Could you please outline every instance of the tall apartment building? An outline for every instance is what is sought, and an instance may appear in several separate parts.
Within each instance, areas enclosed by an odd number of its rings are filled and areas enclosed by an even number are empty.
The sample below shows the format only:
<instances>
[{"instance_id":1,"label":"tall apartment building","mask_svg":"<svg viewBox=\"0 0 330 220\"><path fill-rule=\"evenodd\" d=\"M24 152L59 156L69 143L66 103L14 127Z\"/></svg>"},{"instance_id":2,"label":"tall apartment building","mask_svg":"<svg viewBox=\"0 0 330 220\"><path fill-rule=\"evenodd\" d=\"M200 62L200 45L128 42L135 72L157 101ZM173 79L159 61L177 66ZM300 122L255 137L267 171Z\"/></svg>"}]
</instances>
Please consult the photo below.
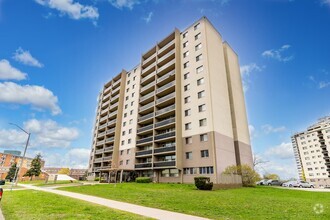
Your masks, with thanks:
<instances>
[{"instance_id":1,"label":"tall apartment building","mask_svg":"<svg viewBox=\"0 0 330 220\"><path fill-rule=\"evenodd\" d=\"M222 41L222 37L207 19L204 17L182 32L176 29L142 55L140 64L129 71L124 70L106 84L100 94L94 131L93 145L89 165L89 178L103 176L107 181L112 181L116 178L126 180L133 171L140 176L151 176L155 182L192 182L195 176L209 176L213 182L218 183L220 175L228 165L247 164L252 166L252 157L244 97L237 55L227 43Z\"/></svg>"},{"instance_id":2,"label":"tall apartment building","mask_svg":"<svg viewBox=\"0 0 330 220\"><path fill-rule=\"evenodd\" d=\"M330 159L329 155L330 145L330 116L319 119L317 123L309 127L308 127L306 131L297 133L292 136L292 141L299 177L301 180L305 180L314 183L316 186L321 187L330 186Z\"/></svg>"}]
</instances>

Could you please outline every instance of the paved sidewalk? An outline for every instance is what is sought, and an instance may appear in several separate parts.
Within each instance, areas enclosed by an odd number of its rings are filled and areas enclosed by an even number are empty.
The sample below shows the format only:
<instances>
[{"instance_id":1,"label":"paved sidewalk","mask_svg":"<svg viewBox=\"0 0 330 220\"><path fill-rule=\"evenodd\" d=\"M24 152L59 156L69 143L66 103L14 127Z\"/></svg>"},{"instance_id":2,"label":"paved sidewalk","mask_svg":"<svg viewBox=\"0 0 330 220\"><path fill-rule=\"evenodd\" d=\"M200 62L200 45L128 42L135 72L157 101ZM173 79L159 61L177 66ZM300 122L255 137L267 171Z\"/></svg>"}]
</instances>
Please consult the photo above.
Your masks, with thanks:
<instances>
[{"instance_id":1,"label":"paved sidewalk","mask_svg":"<svg viewBox=\"0 0 330 220\"><path fill-rule=\"evenodd\" d=\"M206 218L183 214L159 209L146 207L132 204L128 203L111 200L98 197L92 196L76 193L57 190L55 189L43 188L30 185L18 184L24 187L30 189L47 192L65 196L93 203L111 208L120 210L140 215L152 218L163 220L169 220L167 219L176 220L206 220Z\"/></svg>"},{"instance_id":2,"label":"paved sidewalk","mask_svg":"<svg viewBox=\"0 0 330 220\"><path fill-rule=\"evenodd\" d=\"M318 188L307 188L291 187L275 187L278 188L292 190L308 191L311 192L330 192L330 189Z\"/></svg>"},{"instance_id":3,"label":"paved sidewalk","mask_svg":"<svg viewBox=\"0 0 330 220\"><path fill-rule=\"evenodd\" d=\"M5 220L5 219L2 213L1 206L0 207L0 220Z\"/></svg>"}]
</instances>

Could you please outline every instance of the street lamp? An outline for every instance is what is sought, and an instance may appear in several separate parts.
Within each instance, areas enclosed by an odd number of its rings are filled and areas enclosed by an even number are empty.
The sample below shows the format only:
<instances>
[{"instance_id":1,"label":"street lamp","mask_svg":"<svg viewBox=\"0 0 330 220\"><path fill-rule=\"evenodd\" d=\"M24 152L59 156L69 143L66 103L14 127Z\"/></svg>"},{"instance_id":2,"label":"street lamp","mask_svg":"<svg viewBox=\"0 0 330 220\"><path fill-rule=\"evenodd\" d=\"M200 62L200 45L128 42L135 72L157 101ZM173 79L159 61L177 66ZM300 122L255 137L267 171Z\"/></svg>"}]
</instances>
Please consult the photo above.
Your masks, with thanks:
<instances>
[{"instance_id":1,"label":"street lamp","mask_svg":"<svg viewBox=\"0 0 330 220\"><path fill-rule=\"evenodd\" d=\"M9 124L17 127L21 130L28 135L28 137L26 143L26 144L23 155L20 165L16 169L14 177L15 183L15 186L17 186L18 180L19 179L18 176L20 170L21 170L26 153L30 138L31 133L30 133L26 131L22 128L16 124L12 123L9 123ZM11 189L12 190L14 183L14 182L12 182Z\"/></svg>"}]
</instances>

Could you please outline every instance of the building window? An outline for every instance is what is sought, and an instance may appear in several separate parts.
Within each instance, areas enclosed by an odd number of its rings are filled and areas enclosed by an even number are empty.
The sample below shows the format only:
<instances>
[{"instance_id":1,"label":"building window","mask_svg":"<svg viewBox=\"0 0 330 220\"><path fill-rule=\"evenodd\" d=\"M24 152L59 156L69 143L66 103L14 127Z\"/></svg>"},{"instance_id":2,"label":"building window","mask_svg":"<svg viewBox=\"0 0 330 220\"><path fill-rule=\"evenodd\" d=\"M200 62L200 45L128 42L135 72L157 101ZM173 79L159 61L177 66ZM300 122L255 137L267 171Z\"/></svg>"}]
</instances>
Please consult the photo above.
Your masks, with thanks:
<instances>
[{"instance_id":1,"label":"building window","mask_svg":"<svg viewBox=\"0 0 330 220\"><path fill-rule=\"evenodd\" d=\"M204 69L203 66L198 67L196 70L197 75L198 74L202 72L203 72Z\"/></svg>"},{"instance_id":2,"label":"building window","mask_svg":"<svg viewBox=\"0 0 330 220\"><path fill-rule=\"evenodd\" d=\"M161 175L163 177L177 177L179 176L179 172L178 169L164 169L166 170L162 170Z\"/></svg>"},{"instance_id":3,"label":"building window","mask_svg":"<svg viewBox=\"0 0 330 220\"><path fill-rule=\"evenodd\" d=\"M132 124L133 123L133 119L130 119L129 122L129 124Z\"/></svg>"},{"instance_id":4,"label":"building window","mask_svg":"<svg viewBox=\"0 0 330 220\"><path fill-rule=\"evenodd\" d=\"M120 164L121 165L123 165L123 161L121 159Z\"/></svg>"},{"instance_id":5,"label":"building window","mask_svg":"<svg viewBox=\"0 0 330 220\"><path fill-rule=\"evenodd\" d=\"M135 93L133 91L132 96L133 97L134 97Z\"/></svg>"},{"instance_id":6,"label":"building window","mask_svg":"<svg viewBox=\"0 0 330 220\"><path fill-rule=\"evenodd\" d=\"M121 145L124 145L125 143L124 139L121 143Z\"/></svg>"},{"instance_id":7,"label":"building window","mask_svg":"<svg viewBox=\"0 0 330 220\"><path fill-rule=\"evenodd\" d=\"M126 161L126 165L128 165L130 161L129 159L127 160Z\"/></svg>"},{"instance_id":8,"label":"building window","mask_svg":"<svg viewBox=\"0 0 330 220\"><path fill-rule=\"evenodd\" d=\"M131 139L128 139L128 144L131 144Z\"/></svg>"},{"instance_id":9,"label":"building window","mask_svg":"<svg viewBox=\"0 0 330 220\"><path fill-rule=\"evenodd\" d=\"M200 85L204 84L204 78L201 78L197 80L197 85L200 86Z\"/></svg>"},{"instance_id":10,"label":"building window","mask_svg":"<svg viewBox=\"0 0 330 220\"><path fill-rule=\"evenodd\" d=\"M192 159L192 152L186 152L186 159Z\"/></svg>"},{"instance_id":11,"label":"building window","mask_svg":"<svg viewBox=\"0 0 330 220\"><path fill-rule=\"evenodd\" d=\"M125 108L126 109L127 109L128 105L126 103Z\"/></svg>"},{"instance_id":12,"label":"building window","mask_svg":"<svg viewBox=\"0 0 330 220\"><path fill-rule=\"evenodd\" d=\"M132 132L132 129L129 129L129 134L133 133Z\"/></svg>"},{"instance_id":13,"label":"building window","mask_svg":"<svg viewBox=\"0 0 330 220\"><path fill-rule=\"evenodd\" d=\"M200 28L200 23L199 23L194 26L194 30L196 30Z\"/></svg>"},{"instance_id":14,"label":"building window","mask_svg":"<svg viewBox=\"0 0 330 220\"><path fill-rule=\"evenodd\" d=\"M190 84L188 84L184 86L184 91L188 91L190 88Z\"/></svg>"},{"instance_id":15,"label":"building window","mask_svg":"<svg viewBox=\"0 0 330 220\"><path fill-rule=\"evenodd\" d=\"M131 103L131 106L133 106L134 102L133 100Z\"/></svg>"},{"instance_id":16,"label":"building window","mask_svg":"<svg viewBox=\"0 0 330 220\"><path fill-rule=\"evenodd\" d=\"M205 117L204 119L199 120L199 126L202 127L207 125L207 121Z\"/></svg>"},{"instance_id":17,"label":"building window","mask_svg":"<svg viewBox=\"0 0 330 220\"><path fill-rule=\"evenodd\" d=\"M208 135L206 134L201 134L200 136L200 140L201 142L205 142L208 141Z\"/></svg>"},{"instance_id":18,"label":"building window","mask_svg":"<svg viewBox=\"0 0 330 220\"><path fill-rule=\"evenodd\" d=\"M183 34L183 38L186 38L188 36L188 32L186 32Z\"/></svg>"},{"instance_id":19,"label":"building window","mask_svg":"<svg viewBox=\"0 0 330 220\"><path fill-rule=\"evenodd\" d=\"M187 68L189 65L189 61L185 63L184 64L184 68Z\"/></svg>"},{"instance_id":20,"label":"building window","mask_svg":"<svg viewBox=\"0 0 330 220\"><path fill-rule=\"evenodd\" d=\"M188 144L192 144L192 137L186 137L185 139L185 143Z\"/></svg>"},{"instance_id":21,"label":"building window","mask_svg":"<svg viewBox=\"0 0 330 220\"><path fill-rule=\"evenodd\" d=\"M130 113L131 116L133 114L133 110L131 110Z\"/></svg>"},{"instance_id":22,"label":"building window","mask_svg":"<svg viewBox=\"0 0 330 220\"><path fill-rule=\"evenodd\" d=\"M133 81L135 81L136 77L135 75L133 78Z\"/></svg>"},{"instance_id":23,"label":"building window","mask_svg":"<svg viewBox=\"0 0 330 220\"><path fill-rule=\"evenodd\" d=\"M185 116L190 116L191 114L191 109L187 109L186 111L185 109Z\"/></svg>"},{"instance_id":24,"label":"building window","mask_svg":"<svg viewBox=\"0 0 330 220\"><path fill-rule=\"evenodd\" d=\"M135 83L132 87L133 90L135 87Z\"/></svg>"},{"instance_id":25,"label":"building window","mask_svg":"<svg viewBox=\"0 0 330 220\"><path fill-rule=\"evenodd\" d=\"M190 77L190 73L189 72L185 74L184 75L184 80L188 79Z\"/></svg>"},{"instance_id":26,"label":"building window","mask_svg":"<svg viewBox=\"0 0 330 220\"><path fill-rule=\"evenodd\" d=\"M201 150L201 156L202 158L209 157L209 151L207 150Z\"/></svg>"},{"instance_id":27,"label":"building window","mask_svg":"<svg viewBox=\"0 0 330 220\"><path fill-rule=\"evenodd\" d=\"M213 174L213 167L200 167L199 170L199 174Z\"/></svg>"},{"instance_id":28,"label":"building window","mask_svg":"<svg viewBox=\"0 0 330 220\"><path fill-rule=\"evenodd\" d=\"M126 125L126 122L123 122L123 127L127 126Z\"/></svg>"},{"instance_id":29,"label":"building window","mask_svg":"<svg viewBox=\"0 0 330 220\"><path fill-rule=\"evenodd\" d=\"M204 104L200 105L198 107L199 112L203 112L206 111L206 105Z\"/></svg>"},{"instance_id":30,"label":"building window","mask_svg":"<svg viewBox=\"0 0 330 220\"><path fill-rule=\"evenodd\" d=\"M195 40L197 40L201 38L201 33L197 33L199 34L195 35Z\"/></svg>"},{"instance_id":31,"label":"building window","mask_svg":"<svg viewBox=\"0 0 330 220\"><path fill-rule=\"evenodd\" d=\"M125 135L125 131L123 131L122 133L123 137Z\"/></svg>"},{"instance_id":32,"label":"building window","mask_svg":"<svg viewBox=\"0 0 330 220\"><path fill-rule=\"evenodd\" d=\"M198 55L196 58L196 62L197 62L202 60L202 54Z\"/></svg>"},{"instance_id":33,"label":"building window","mask_svg":"<svg viewBox=\"0 0 330 220\"><path fill-rule=\"evenodd\" d=\"M183 42L183 48L186 48L188 46L188 42L187 40L184 44Z\"/></svg>"},{"instance_id":34,"label":"building window","mask_svg":"<svg viewBox=\"0 0 330 220\"><path fill-rule=\"evenodd\" d=\"M123 155L123 152L125 151L121 150L120 153L120 155Z\"/></svg>"},{"instance_id":35,"label":"building window","mask_svg":"<svg viewBox=\"0 0 330 220\"><path fill-rule=\"evenodd\" d=\"M185 130L191 130L191 123L186 123L185 126Z\"/></svg>"},{"instance_id":36,"label":"building window","mask_svg":"<svg viewBox=\"0 0 330 220\"><path fill-rule=\"evenodd\" d=\"M198 98L201 98L205 96L205 91L204 90L199 92L198 93Z\"/></svg>"},{"instance_id":37,"label":"building window","mask_svg":"<svg viewBox=\"0 0 330 220\"><path fill-rule=\"evenodd\" d=\"M129 96L126 96L126 102L129 98Z\"/></svg>"},{"instance_id":38,"label":"building window","mask_svg":"<svg viewBox=\"0 0 330 220\"><path fill-rule=\"evenodd\" d=\"M195 46L195 51L197 51L201 49L202 48L202 44L201 43Z\"/></svg>"},{"instance_id":39,"label":"building window","mask_svg":"<svg viewBox=\"0 0 330 220\"><path fill-rule=\"evenodd\" d=\"M130 80L128 80L127 83L128 86L130 84Z\"/></svg>"},{"instance_id":40,"label":"building window","mask_svg":"<svg viewBox=\"0 0 330 220\"><path fill-rule=\"evenodd\" d=\"M183 53L183 57L185 58L189 55L189 51L185 51L187 52Z\"/></svg>"},{"instance_id":41,"label":"building window","mask_svg":"<svg viewBox=\"0 0 330 220\"><path fill-rule=\"evenodd\" d=\"M183 172L184 170L184 174L188 175L191 174L189 175L196 174L197 174L197 168L184 168Z\"/></svg>"},{"instance_id":42,"label":"building window","mask_svg":"<svg viewBox=\"0 0 330 220\"><path fill-rule=\"evenodd\" d=\"M126 92L129 92L129 88L128 89L127 87Z\"/></svg>"},{"instance_id":43,"label":"building window","mask_svg":"<svg viewBox=\"0 0 330 220\"><path fill-rule=\"evenodd\" d=\"M127 116L127 113L124 113L124 118L128 117Z\"/></svg>"},{"instance_id":44,"label":"building window","mask_svg":"<svg viewBox=\"0 0 330 220\"><path fill-rule=\"evenodd\" d=\"M130 77L131 73L126 74L129 76L127 77Z\"/></svg>"},{"instance_id":45,"label":"building window","mask_svg":"<svg viewBox=\"0 0 330 220\"><path fill-rule=\"evenodd\" d=\"M128 155L132 152L131 151L130 149L127 149L127 153Z\"/></svg>"},{"instance_id":46,"label":"building window","mask_svg":"<svg viewBox=\"0 0 330 220\"><path fill-rule=\"evenodd\" d=\"M185 97L184 100L185 103L189 103L191 101L191 97L189 96L187 97Z\"/></svg>"}]
</instances>

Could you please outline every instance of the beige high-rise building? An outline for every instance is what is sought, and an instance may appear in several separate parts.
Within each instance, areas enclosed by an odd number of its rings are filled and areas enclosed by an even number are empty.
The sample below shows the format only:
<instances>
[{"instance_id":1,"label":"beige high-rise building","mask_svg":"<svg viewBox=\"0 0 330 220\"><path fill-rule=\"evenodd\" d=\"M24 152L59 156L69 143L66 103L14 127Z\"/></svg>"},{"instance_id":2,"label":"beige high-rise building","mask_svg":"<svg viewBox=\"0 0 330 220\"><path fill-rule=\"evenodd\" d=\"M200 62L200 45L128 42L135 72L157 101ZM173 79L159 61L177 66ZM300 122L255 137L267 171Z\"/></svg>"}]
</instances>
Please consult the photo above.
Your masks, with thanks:
<instances>
[{"instance_id":1,"label":"beige high-rise building","mask_svg":"<svg viewBox=\"0 0 330 220\"><path fill-rule=\"evenodd\" d=\"M209 176L214 183L218 183L221 174L227 166L241 164L253 165L243 89L237 55L233 50L222 38L218 31L214 28L207 18L203 17L192 25L183 31L175 30L142 55L140 64L128 72L124 70L106 84L100 94L97 112L94 135L89 167L89 178L103 176L108 182L116 179L129 180L134 173L140 176L150 176L157 182L193 182L194 176Z\"/></svg>"},{"instance_id":2,"label":"beige high-rise building","mask_svg":"<svg viewBox=\"0 0 330 220\"><path fill-rule=\"evenodd\" d=\"M299 178L315 184L315 186L320 187L330 186L330 159L329 155L330 145L330 116L319 119L317 123L309 127L308 127L306 131L297 133L292 136L292 143L298 170Z\"/></svg>"}]
</instances>

